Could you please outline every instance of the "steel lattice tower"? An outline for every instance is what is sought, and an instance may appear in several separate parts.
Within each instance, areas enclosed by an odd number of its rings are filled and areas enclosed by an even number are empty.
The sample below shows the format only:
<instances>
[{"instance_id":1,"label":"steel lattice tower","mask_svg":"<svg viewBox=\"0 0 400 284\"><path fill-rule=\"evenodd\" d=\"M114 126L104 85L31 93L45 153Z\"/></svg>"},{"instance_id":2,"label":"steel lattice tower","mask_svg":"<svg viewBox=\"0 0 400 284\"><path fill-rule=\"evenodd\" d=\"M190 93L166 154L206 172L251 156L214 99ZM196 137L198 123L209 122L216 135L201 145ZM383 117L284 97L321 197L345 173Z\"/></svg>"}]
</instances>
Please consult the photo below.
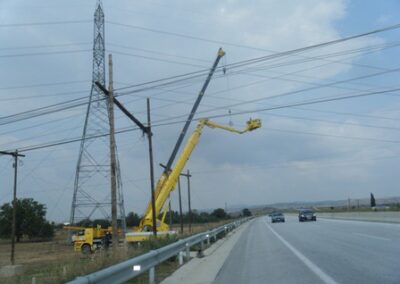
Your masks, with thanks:
<instances>
[{"instance_id":1,"label":"steel lattice tower","mask_svg":"<svg viewBox=\"0 0 400 284\"><path fill-rule=\"evenodd\" d=\"M108 100L95 84L96 80L106 87L105 72L105 60L104 15L101 0L98 0L96 9L94 15L94 34L92 86L85 121L76 170L73 198L71 208L70 223L75 224L80 221L85 219L102 218L111 219L111 175L109 137L105 134L109 134L109 129ZM121 179L120 175L118 157L117 158L117 197L118 217L124 232L126 228L123 196Z\"/></svg>"}]
</instances>

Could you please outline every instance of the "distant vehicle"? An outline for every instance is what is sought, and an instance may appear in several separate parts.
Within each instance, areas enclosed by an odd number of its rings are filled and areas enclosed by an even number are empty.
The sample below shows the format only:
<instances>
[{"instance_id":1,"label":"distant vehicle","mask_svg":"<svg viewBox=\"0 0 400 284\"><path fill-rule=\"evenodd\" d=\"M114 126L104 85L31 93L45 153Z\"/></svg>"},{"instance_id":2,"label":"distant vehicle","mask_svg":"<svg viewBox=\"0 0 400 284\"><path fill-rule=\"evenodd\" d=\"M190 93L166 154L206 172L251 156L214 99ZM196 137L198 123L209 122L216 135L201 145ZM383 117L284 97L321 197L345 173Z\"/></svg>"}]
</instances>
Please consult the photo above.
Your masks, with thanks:
<instances>
[{"instance_id":1,"label":"distant vehicle","mask_svg":"<svg viewBox=\"0 0 400 284\"><path fill-rule=\"evenodd\" d=\"M285 219L283 214L279 212L275 212L270 214L271 220L272 223L279 222L285 222Z\"/></svg>"},{"instance_id":2,"label":"distant vehicle","mask_svg":"<svg viewBox=\"0 0 400 284\"><path fill-rule=\"evenodd\" d=\"M298 219L299 217L299 222L310 221L316 221L316 216L314 212L310 209L303 209L299 211Z\"/></svg>"}]
</instances>

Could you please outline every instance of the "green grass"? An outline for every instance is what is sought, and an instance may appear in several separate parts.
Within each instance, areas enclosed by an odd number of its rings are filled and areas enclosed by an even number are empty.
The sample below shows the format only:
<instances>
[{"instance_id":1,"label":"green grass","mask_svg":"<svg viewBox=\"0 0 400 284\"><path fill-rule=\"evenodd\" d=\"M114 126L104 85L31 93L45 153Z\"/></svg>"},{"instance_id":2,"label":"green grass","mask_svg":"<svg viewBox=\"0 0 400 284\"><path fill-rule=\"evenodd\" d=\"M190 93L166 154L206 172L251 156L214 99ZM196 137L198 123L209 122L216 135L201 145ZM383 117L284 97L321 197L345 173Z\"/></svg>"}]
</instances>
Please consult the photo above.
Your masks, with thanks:
<instances>
[{"instance_id":1,"label":"green grass","mask_svg":"<svg viewBox=\"0 0 400 284\"><path fill-rule=\"evenodd\" d=\"M73 253L73 247L65 244L64 238L60 235L60 240L56 242L40 243L29 243L17 244L17 264L22 264L25 269L23 275L10 278L0 278L0 283L4 284L25 283L32 283L32 278L36 277L36 283L44 284L51 283L64 283L82 275L86 275L123 261L164 246L175 241L179 238L184 238L191 234L195 234L221 225L227 222L220 222L213 224L209 224L193 225L193 229L192 233L185 231L183 235L168 238L154 239L144 242L140 246L134 245L129 245L125 248L119 248L115 253L111 248L107 251L101 250L87 256L77 253ZM155 267L157 282L174 272L179 266L175 257ZM148 272L147 272L128 283L148 283ZM8 263L8 251L3 255L4 259L3 264ZM4 248L8 248L9 240L2 240ZM230 222L233 220L226 220ZM53 257L46 257L50 255Z\"/></svg>"}]
</instances>

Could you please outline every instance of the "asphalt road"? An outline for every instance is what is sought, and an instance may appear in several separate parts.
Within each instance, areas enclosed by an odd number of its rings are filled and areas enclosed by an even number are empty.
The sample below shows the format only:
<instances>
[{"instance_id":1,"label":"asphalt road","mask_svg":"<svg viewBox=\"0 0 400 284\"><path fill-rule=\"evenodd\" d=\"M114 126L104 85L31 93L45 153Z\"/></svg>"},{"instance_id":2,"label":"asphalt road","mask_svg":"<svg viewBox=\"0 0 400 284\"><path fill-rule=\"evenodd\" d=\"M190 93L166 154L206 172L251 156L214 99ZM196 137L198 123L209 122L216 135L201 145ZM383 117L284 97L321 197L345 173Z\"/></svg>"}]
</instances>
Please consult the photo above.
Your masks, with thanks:
<instances>
[{"instance_id":1,"label":"asphalt road","mask_svg":"<svg viewBox=\"0 0 400 284\"><path fill-rule=\"evenodd\" d=\"M286 217L286 223L271 223L269 217L262 217L253 221L234 246L219 272L214 282L219 284L280 283L396 283L400 283L400 225L368 222L320 219L315 222L307 222L299 223L296 217Z\"/></svg>"}]
</instances>

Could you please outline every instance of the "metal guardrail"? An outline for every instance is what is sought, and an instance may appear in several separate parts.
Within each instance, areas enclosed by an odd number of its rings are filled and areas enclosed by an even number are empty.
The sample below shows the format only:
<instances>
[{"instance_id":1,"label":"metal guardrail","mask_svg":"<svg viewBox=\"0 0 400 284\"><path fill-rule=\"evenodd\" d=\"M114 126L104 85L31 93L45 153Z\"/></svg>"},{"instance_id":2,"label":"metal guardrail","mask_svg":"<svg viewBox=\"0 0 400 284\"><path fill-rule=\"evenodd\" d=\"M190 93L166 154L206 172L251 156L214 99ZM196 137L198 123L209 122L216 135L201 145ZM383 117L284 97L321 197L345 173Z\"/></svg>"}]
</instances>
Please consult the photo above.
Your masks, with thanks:
<instances>
[{"instance_id":1,"label":"metal guardrail","mask_svg":"<svg viewBox=\"0 0 400 284\"><path fill-rule=\"evenodd\" d=\"M216 241L218 235L224 232L225 234L250 219L251 218L245 218L202 233L200 233L178 241L163 247L125 261L96 272L84 276L80 276L66 284L80 284L97 283L101 284L116 283L123 283L140 275L149 270L149 283L155 283L155 266L174 256L179 256L179 264L183 264L182 255L184 251L186 254L186 259L190 260L190 248L200 243L200 250L203 251L205 247L205 242L209 245L212 238Z\"/></svg>"}]
</instances>

